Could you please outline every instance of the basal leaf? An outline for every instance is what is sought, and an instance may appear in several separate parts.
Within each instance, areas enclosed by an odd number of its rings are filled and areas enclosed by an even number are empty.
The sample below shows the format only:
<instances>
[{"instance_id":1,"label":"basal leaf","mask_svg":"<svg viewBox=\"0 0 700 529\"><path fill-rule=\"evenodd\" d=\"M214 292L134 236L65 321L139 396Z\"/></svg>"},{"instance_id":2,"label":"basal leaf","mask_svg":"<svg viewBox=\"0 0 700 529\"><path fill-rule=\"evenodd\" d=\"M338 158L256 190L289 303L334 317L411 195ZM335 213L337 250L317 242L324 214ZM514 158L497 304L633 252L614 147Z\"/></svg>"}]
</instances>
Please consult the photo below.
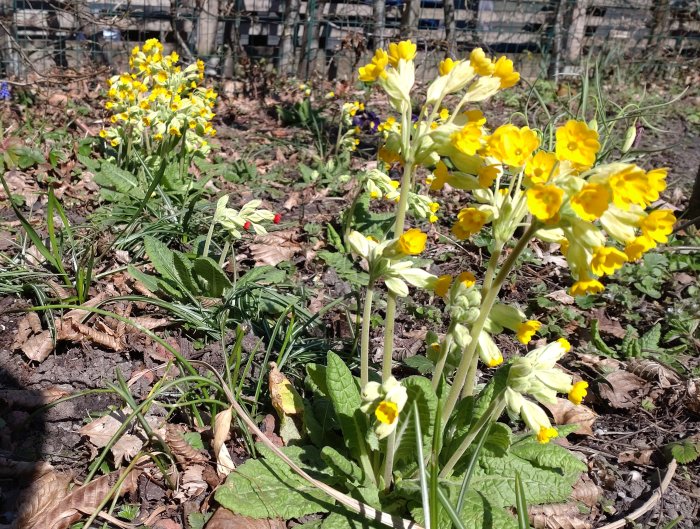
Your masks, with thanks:
<instances>
[{"instance_id":1,"label":"basal leaf","mask_svg":"<svg viewBox=\"0 0 700 529\"><path fill-rule=\"evenodd\" d=\"M144 246L146 254L156 270L164 279L178 283L178 273L175 267L173 253L164 243L150 236L144 236Z\"/></svg>"},{"instance_id":2,"label":"basal leaf","mask_svg":"<svg viewBox=\"0 0 700 529\"><path fill-rule=\"evenodd\" d=\"M179 283L183 285L193 296L201 295L202 293L198 285L196 284L192 275L193 268L192 263L185 255L180 252L175 251L173 254L173 262L178 278Z\"/></svg>"},{"instance_id":3,"label":"basal leaf","mask_svg":"<svg viewBox=\"0 0 700 529\"><path fill-rule=\"evenodd\" d=\"M661 325L657 323L639 339L640 344L641 352L653 352L659 350L659 342L661 338Z\"/></svg>"},{"instance_id":4,"label":"basal leaf","mask_svg":"<svg viewBox=\"0 0 700 529\"><path fill-rule=\"evenodd\" d=\"M353 262L344 254L324 250L319 252L318 255L328 266L334 269L340 278L356 286L367 286L369 279L367 272L360 271L356 268Z\"/></svg>"},{"instance_id":5,"label":"basal leaf","mask_svg":"<svg viewBox=\"0 0 700 529\"><path fill-rule=\"evenodd\" d=\"M431 373L434 371L435 367L434 363L429 359L422 355L417 355L406 358L404 361L405 364L412 368L416 370L423 375Z\"/></svg>"},{"instance_id":6,"label":"basal leaf","mask_svg":"<svg viewBox=\"0 0 700 529\"><path fill-rule=\"evenodd\" d=\"M132 278L136 280L141 282L150 292L155 292L159 289L159 285L158 278L149 274L144 273L132 265L128 265L127 269Z\"/></svg>"},{"instance_id":7,"label":"basal leaf","mask_svg":"<svg viewBox=\"0 0 700 529\"><path fill-rule=\"evenodd\" d=\"M368 430L367 419L360 409L362 403L360 393L359 385L342 359L333 352L328 352L328 358L326 372L326 381L328 392L341 428L346 445L354 457L358 458L364 441L364 433Z\"/></svg>"},{"instance_id":8,"label":"basal leaf","mask_svg":"<svg viewBox=\"0 0 700 529\"><path fill-rule=\"evenodd\" d=\"M399 420L396 431L396 444L395 461L415 461L416 455L416 428L413 414L407 411L412 409L413 401L417 403L420 418L423 446L428 447L432 445L432 434L438 402L436 394L432 387L431 381L426 378L418 376L412 376L403 380L402 384L407 390L408 398L403 411L399 416Z\"/></svg>"},{"instance_id":9,"label":"basal leaf","mask_svg":"<svg viewBox=\"0 0 700 529\"><path fill-rule=\"evenodd\" d=\"M193 267L193 274L197 282L205 294L210 297L221 297L226 289L232 287L231 283L224 272L214 260L209 257L203 256L195 259Z\"/></svg>"},{"instance_id":10,"label":"basal leaf","mask_svg":"<svg viewBox=\"0 0 700 529\"><path fill-rule=\"evenodd\" d=\"M140 200L144 198L144 191L140 188L138 179L131 173L109 162L103 161L98 172L94 174L94 181L103 188L110 189L117 192Z\"/></svg>"},{"instance_id":11,"label":"basal leaf","mask_svg":"<svg viewBox=\"0 0 700 529\"><path fill-rule=\"evenodd\" d=\"M363 480L363 474L360 468L354 463L330 446L324 446L321 452L321 457L327 464L337 478L342 478L347 484L348 480L350 484L360 484Z\"/></svg>"},{"instance_id":12,"label":"basal leaf","mask_svg":"<svg viewBox=\"0 0 700 529\"><path fill-rule=\"evenodd\" d=\"M570 476L574 475L577 479L579 473L586 471L587 465L577 458L567 449L554 443L541 444L531 437L528 437L513 444L511 448L511 453L516 456L528 461L538 467L551 470L565 476Z\"/></svg>"},{"instance_id":13,"label":"basal leaf","mask_svg":"<svg viewBox=\"0 0 700 529\"><path fill-rule=\"evenodd\" d=\"M248 460L228 476L226 482L218 487L215 494L216 501L224 507L236 513L258 519L282 518L286 520L316 513L327 512L332 500L315 487L286 469L262 460Z\"/></svg>"},{"instance_id":14,"label":"basal leaf","mask_svg":"<svg viewBox=\"0 0 700 529\"><path fill-rule=\"evenodd\" d=\"M306 365L307 376L305 380L306 385L315 393L321 396L326 397L328 394L328 388L326 382L326 367L320 364L311 363Z\"/></svg>"}]
</instances>

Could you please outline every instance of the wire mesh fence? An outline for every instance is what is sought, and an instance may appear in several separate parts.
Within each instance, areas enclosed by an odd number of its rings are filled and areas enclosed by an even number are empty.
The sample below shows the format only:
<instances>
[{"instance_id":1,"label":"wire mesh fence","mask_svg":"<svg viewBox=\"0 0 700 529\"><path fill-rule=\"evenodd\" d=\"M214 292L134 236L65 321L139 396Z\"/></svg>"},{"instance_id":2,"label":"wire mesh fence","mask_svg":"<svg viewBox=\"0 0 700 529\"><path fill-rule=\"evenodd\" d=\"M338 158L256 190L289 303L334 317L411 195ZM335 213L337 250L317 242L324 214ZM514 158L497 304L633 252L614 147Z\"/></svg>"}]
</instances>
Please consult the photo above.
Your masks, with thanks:
<instances>
[{"instance_id":1,"label":"wire mesh fence","mask_svg":"<svg viewBox=\"0 0 700 529\"><path fill-rule=\"evenodd\" d=\"M282 74L307 78L317 74L330 78L349 78L357 66L377 47L391 40L410 38L418 43L423 64L432 67L447 55L457 55L476 46L515 56L518 67L528 75L562 76L577 70L585 56L608 57L609 61L670 67L698 60L700 53L700 0L266 0L0 0L0 77L25 79L42 78L59 69L86 71L100 65L117 71L125 68L131 47L150 38L158 38L186 59L203 58L209 73L230 79L244 75L240 65L248 61L262 61Z\"/></svg>"}]
</instances>

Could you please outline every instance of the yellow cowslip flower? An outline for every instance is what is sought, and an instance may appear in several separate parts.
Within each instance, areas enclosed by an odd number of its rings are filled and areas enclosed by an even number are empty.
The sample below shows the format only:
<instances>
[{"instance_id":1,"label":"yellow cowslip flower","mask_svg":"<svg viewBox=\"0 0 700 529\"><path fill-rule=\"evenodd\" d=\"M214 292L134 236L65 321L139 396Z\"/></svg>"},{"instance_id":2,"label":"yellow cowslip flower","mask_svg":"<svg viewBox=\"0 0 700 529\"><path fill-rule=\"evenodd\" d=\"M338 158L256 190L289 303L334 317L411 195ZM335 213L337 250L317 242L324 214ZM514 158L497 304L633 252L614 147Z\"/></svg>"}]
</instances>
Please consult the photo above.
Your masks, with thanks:
<instances>
[{"instance_id":1,"label":"yellow cowslip flower","mask_svg":"<svg viewBox=\"0 0 700 529\"><path fill-rule=\"evenodd\" d=\"M528 127L519 128L511 124L499 126L488 139L488 153L505 164L514 167L522 167L539 146L540 141L536 133Z\"/></svg>"},{"instance_id":2,"label":"yellow cowslip flower","mask_svg":"<svg viewBox=\"0 0 700 529\"><path fill-rule=\"evenodd\" d=\"M657 246L654 240L642 235L627 243L624 250L629 262L635 261L641 258L643 254Z\"/></svg>"},{"instance_id":3,"label":"yellow cowslip flower","mask_svg":"<svg viewBox=\"0 0 700 529\"><path fill-rule=\"evenodd\" d=\"M402 59L406 61L411 61L416 57L417 45L409 40L405 40L398 43L389 43L388 58L389 64L395 68L398 67L399 61Z\"/></svg>"},{"instance_id":4,"label":"yellow cowslip flower","mask_svg":"<svg viewBox=\"0 0 700 529\"><path fill-rule=\"evenodd\" d=\"M523 344L528 344L531 340L534 335L542 326L541 322L534 320L529 320L524 322L519 325L516 331L516 335L519 341Z\"/></svg>"},{"instance_id":5,"label":"yellow cowslip flower","mask_svg":"<svg viewBox=\"0 0 700 529\"><path fill-rule=\"evenodd\" d=\"M539 220L544 221L550 221L556 218L563 201L563 190L554 185L536 185L526 191L528 211Z\"/></svg>"},{"instance_id":6,"label":"yellow cowslip flower","mask_svg":"<svg viewBox=\"0 0 700 529\"><path fill-rule=\"evenodd\" d=\"M488 218L487 214L475 208L469 208L461 209L458 215L458 221L452 226L452 232L457 238L462 240L465 239L481 230Z\"/></svg>"},{"instance_id":7,"label":"yellow cowslip flower","mask_svg":"<svg viewBox=\"0 0 700 529\"><path fill-rule=\"evenodd\" d=\"M597 280L586 276L581 278L573 284L570 290L570 294L573 296L585 295L590 293L594 294L602 292L604 290L604 286Z\"/></svg>"},{"instance_id":8,"label":"yellow cowslip flower","mask_svg":"<svg viewBox=\"0 0 700 529\"><path fill-rule=\"evenodd\" d=\"M491 59L486 56L482 48L474 48L470 54L470 63L475 72L479 75L486 76L493 74L495 69L495 66Z\"/></svg>"},{"instance_id":9,"label":"yellow cowslip flower","mask_svg":"<svg viewBox=\"0 0 700 529\"><path fill-rule=\"evenodd\" d=\"M613 201L618 208L625 210L629 210L631 204L635 204L643 208L647 207L653 202L658 200L660 192L664 190L666 186L664 178L658 178L658 173L654 173L652 178L640 168L634 165L629 165L620 171L611 175L608 179L608 183L612 191L613 197Z\"/></svg>"},{"instance_id":10,"label":"yellow cowslip flower","mask_svg":"<svg viewBox=\"0 0 700 529\"><path fill-rule=\"evenodd\" d=\"M657 210L652 212L645 218L641 220L639 225L644 236L658 243L668 243L668 236L672 233L676 219L671 210Z\"/></svg>"},{"instance_id":11,"label":"yellow cowslip flower","mask_svg":"<svg viewBox=\"0 0 700 529\"><path fill-rule=\"evenodd\" d=\"M648 171L646 175L650 186L654 189L658 190L658 192L663 192L666 188L666 181L668 170L664 168L651 169L653 170Z\"/></svg>"},{"instance_id":12,"label":"yellow cowslip flower","mask_svg":"<svg viewBox=\"0 0 700 529\"><path fill-rule=\"evenodd\" d=\"M486 123L486 119L482 111L478 109L470 109L462 113L467 119L471 123L475 123L480 126L482 126Z\"/></svg>"},{"instance_id":13,"label":"yellow cowslip flower","mask_svg":"<svg viewBox=\"0 0 700 529\"><path fill-rule=\"evenodd\" d=\"M493 184L500 170L500 165L486 165L479 168L477 172L477 176L479 180L479 185L483 188L490 188Z\"/></svg>"},{"instance_id":14,"label":"yellow cowslip flower","mask_svg":"<svg viewBox=\"0 0 700 529\"><path fill-rule=\"evenodd\" d=\"M148 39L145 43L143 47L143 51L144 53L148 53L152 50L154 49L158 50L162 50L163 48L162 44L157 40L159 39L151 38L153 39Z\"/></svg>"},{"instance_id":15,"label":"yellow cowslip flower","mask_svg":"<svg viewBox=\"0 0 700 529\"><path fill-rule=\"evenodd\" d=\"M386 52L382 49L377 49L370 63L364 66L359 68L359 80L365 82L374 82L379 78L385 78L386 74L385 69L389 62L389 58Z\"/></svg>"},{"instance_id":16,"label":"yellow cowslip flower","mask_svg":"<svg viewBox=\"0 0 700 529\"><path fill-rule=\"evenodd\" d=\"M427 235L417 228L412 228L403 233L399 238L396 244L396 249L401 253L405 255L417 255L423 252L425 249L427 239Z\"/></svg>"},{"instance_id":17,"label":"yellow cowslip flower","mask_svg":"<svg viewBox=\"0 0 700 529\"><path fill-rule=\"evenodd\" d=\"M579 192L572 196L570 203L573 210L581 219L586 221L591 222L601 217L608 208L611 197L607 187L601 184L593 183L587 183Z\"/></svg>"},{"instance_id":18,"label":"yellow cowslip flower","mask_svg":"<svg viewBox=\"0 0 700 529\"><path fill-rule=\"evenodd\" d=\"M593 273L599 276L607 275L611 275L617 270L622 267L627 260L628 260L626 254L613 247L599 247L594 250L590 265Z\"/></svg>"},{"instance_id":19,"label":"yellow cowslip flower","mask_svg":"<svg viewBox=\"0 0 700 529\"><path fill-rule=\"evenodd\" d=\"M500 89L505 89L514 86L520 79L520 74L514 70L513 61L502 55L495 63L492 75L500 79Z\"/></svg>"},{"instance_id":20,"label":"yellow cowslip flower","mask_svg":"<svg viewBox=\"0 0 700 529\"><path fill-rule=\"evenodd\" d=\"M389 401L381 401L378 405L375 411L375 415L378 421L381 423L389 425L394 423L398 416L398 407L396 403Z\"/></svg>"},{"instance_id":21,"label":"yellow cowslip flower","mask_svg":"<svg viewBox=\"0 0 700 529\"><path fill-rule=\"evenodd\" d=\"M449 110L446 108L442 108L439 113L439 119L443 121L445 121L449 118L450 114Z\"/></svg>"},{"instance_id":22,"label":"yellow cowslip flower","mask_svg":"<svg viewBox=\"0 0 700 529\"><path fill-rule=\"evenodd\" d=\"M401 163L403 160L399 154L389 149L385 145L379 149L378 154L378 159L388 164Z\"/></svg>"},{"instance_id":23,"label":"yellow cowslip flower","mask_svg":"<svg viewBox=\"0 0 700 529\"><path fill-rule=\"evenodd\" d=\"M555 154L547 151L539 151L526 162L524 170L524 174L532 184L544 184L557 175L558 171L557 160Z\"/></svg>"},{"instance_id":24,"label":"yellow cowslip flower","mask_svg":"<svg viewBox=\"0 0 700 529\"><path fill-rule=\"evenodd\" d=\"M457 277L457 281L462 284L467 288L474 286L476 282L476 278L472 272L468 271L462 271Z\"/></svg>"},{"instance_id":25,"label":"yellow cowslip flower","mask_svg":"<svg viewBox=\"0 0 700 529\"><path fill-rule=\"evenodd\" d=\"M449 171L445 163L441 159L437 164L433 172L432 176L433 176L429 184L432 191L438 191L442 189L446 183L449 183L450 176Z\"/></svg>"},{"instance_id":26,"label":"yellow cowslip flower","mask_svg":"<svg viewBox=\"0 0 700 529\"><path fill-rule=\"evenodd\" d=\"M398 423L398 418L406 403L408 398L407 390L393 377L391 377L382 384L375 382L369 382L362 390L361 396L363 403L360 407L360 410L365 413L372 413L376 419L374 430L377 436L380 440L388 436L395 430Z\"/></svg>"},{"instance_id":27,"label":"yellow cowslip flower","mask_svg":"<svg viewBox=\"0 0 700 529\"><path fill-rule=\"evenodd\" d=\"M579 169L586 169L591 167L595 161L596 155L600 149L599 137L598 132L589 128L584 121L569 120L564 126L558 128L556 132L556 155L559 160L566 160L571 162Z\"/></svg>"},{"instance_id":28,"label":"yellow cowslip flower","mask_svg":"<svg viewBox=\"0 0 700 529\"><path fill-rule=\"evenodd\" d=\"M537 441L541 444L545 444L549 442L553 438L558 437L558 433L556 429L552 427L546 427L542 426L537 434Z\"/></svg>"},{"instance_id":29,"label":"yellow cowslip flower","mask_svg":"<svg viewBox=\"0 0 700 529\"><path fill-rule=\"evenodd\" d=\"M568 398L572 403L579 406L587 394L586 388L590 385L585 381L580 381L575 383L571 389L568 394Z\"/></svg>"},{"instance_id":30,"label":"yellow cowslip flower","mask_svg":"<svg viewBox=\"0 0 700 529\"><path fill-rule=\"evenodd\" d=\"M441 61L438 67L439 75L442 76L448 75L454 68L458 63L460 61L454 61L448 57Z\"/></svg>"},{"instance_id":31,"label":"yellow cowslip flower","mask_svg":"<svg viewBox=\"0 0 700 529\"><path fill-rule=\"evenodd\" d=\"M434 291L438 296L442 297L446 296L452 283L452 276L448 274L446 275L442 275L438 277L435 283L434 287Z\"/></svg>"},{"instance_id":32,"label":"yellow cowslip flower","mask_svg":"<svg viewBox=\"0 0 700 529\"><path fill-rule=\"evenodd\" d=\"M110 144L114 147L118 146L121 142L120 138L116 137L111 139Z\"/></svg>"},{"instance_id":33,"label":"yellow cowslip flower","mask_svg":"<svg viewBox=\"0 0 700 529\"><path fill-rule=\"evenodd\" d=\"M457 132L453 133L450 138L451 142L456 149L465 154L471 156L475 154L482 146L482 130L480 126L474 122L470 122Z\"/></svg>"}]
</instances>

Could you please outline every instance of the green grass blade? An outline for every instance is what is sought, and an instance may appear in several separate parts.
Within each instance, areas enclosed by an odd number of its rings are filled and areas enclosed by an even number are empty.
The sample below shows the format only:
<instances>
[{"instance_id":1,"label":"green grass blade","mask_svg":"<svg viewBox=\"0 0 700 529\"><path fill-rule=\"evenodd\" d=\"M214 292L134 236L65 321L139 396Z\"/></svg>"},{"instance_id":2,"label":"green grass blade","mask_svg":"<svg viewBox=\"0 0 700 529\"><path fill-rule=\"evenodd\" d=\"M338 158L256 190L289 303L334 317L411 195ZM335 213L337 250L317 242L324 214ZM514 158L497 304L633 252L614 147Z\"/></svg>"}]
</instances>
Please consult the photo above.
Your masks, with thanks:
<instances>
[{"instance_id":1,"label":"green grass blade","mask_svg":"<svg viewBox=\"0 0 700 529\"><path fill-rule=\"evenodd\" d=\"M527 507L527 502L524 487L519 472L516 472L515 479L515 485L516 505L518 528L521 529L530 529Z\"/></svg>"}]
</instances>

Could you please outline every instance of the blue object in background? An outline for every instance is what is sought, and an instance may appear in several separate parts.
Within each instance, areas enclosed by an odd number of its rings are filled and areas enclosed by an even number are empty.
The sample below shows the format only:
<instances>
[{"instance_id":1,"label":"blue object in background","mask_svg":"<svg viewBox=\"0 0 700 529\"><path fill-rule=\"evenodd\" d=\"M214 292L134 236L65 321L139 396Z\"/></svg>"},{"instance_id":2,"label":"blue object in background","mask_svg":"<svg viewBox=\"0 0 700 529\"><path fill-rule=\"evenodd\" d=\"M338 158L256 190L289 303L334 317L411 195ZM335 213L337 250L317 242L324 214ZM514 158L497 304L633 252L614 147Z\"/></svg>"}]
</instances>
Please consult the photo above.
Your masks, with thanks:
<instances>
[{"instance_id":1,"label":"blue object in background","mask_svg":"<svg viewBox=\"0 0 700 529\"><path fill-rule=\"evenodd\" d=\"M11 100L11 92L9 83L8 83L4 81L0 83L0 100L7 101Z\"/></svg>"}]
</instances>

